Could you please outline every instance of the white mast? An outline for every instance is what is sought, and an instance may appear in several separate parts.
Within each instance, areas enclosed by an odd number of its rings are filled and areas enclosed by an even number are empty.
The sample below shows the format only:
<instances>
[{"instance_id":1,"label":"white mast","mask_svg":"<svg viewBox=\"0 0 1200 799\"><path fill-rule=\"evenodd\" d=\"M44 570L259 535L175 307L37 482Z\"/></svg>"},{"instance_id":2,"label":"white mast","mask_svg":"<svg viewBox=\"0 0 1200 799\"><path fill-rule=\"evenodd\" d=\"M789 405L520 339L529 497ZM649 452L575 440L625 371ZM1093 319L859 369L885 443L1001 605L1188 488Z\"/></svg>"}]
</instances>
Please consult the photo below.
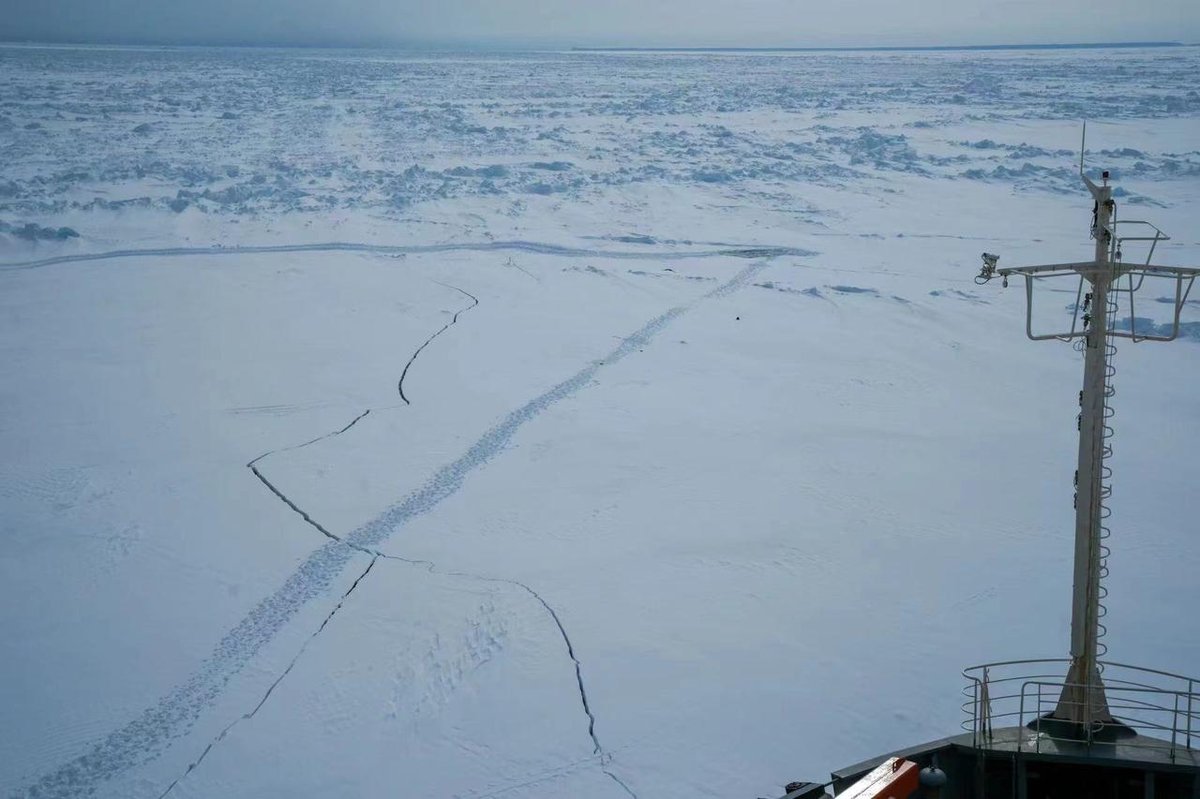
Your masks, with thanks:
<instances>
[{"instance_id":1,"label":"white mast","mask_svg":"<svg viewBox=\"0 0 1200 799\"><path fill-rule=\"evenodd\" d=\"M1095 269L1087 277L1091 285L1090 324L1085 325L1085 357L1083 386L1080 399L1079 438L1075 504L1076 508L1071 644L1072 661L1054 717L1080 724L1112 722L1098 668L1102 556L1102 500L1109 493L1103 481L1106 450L1104 427L1112 388L1109 384L1109 328L1116 320L1110 320L1108 298L1114 271L1110 258L1110 226L1114 205L1106 171L1100 187L1082 175L1095 201Z\"/></svg>"},{"instance_id":2,"label":"white mast","mask_svg":"<svg viewBox=\"0 0 1200 799\"><path fill-rule=\"evenodd\" d=\"M1106 575L1108 498L1111 493L1111 470L1105 463L1111 453L1109 420L1114 413L1109 401L1116 392L1110 381L1115 371L1109 360L1116 350L1113 339L1172 341L1179 333L1180 315L1199 269L1155 266L1150 263L1157 242L1170 239L1156 227L1141 220L1121 220L1119 224L1143 226L1153 231L1153 235L1117 235L1116 208L1105 170L1099 187L1084 174L1082 151L1079 172L1095 201L1092 234L1095 239L1094 259L1089 262L997 269L998 255L983 254L984 265L976 282L984 283L999 274L1007 287L1009 275L1024 275L1027 293L1027 336L1034 340L1077 341L1076 348L1084 352L1084 379L1080 396L1078 464L1076 475L1074 567L1070 665L1056 709L1049 717L1092 730L1116 722L1109 710L1102 681L1102 643L1105 588L1101 579ZM1074 318L1069 332L1034 335L1032 328L1033 287L1036 280L1077 275L1079 282ZM1175 305L1172 324L1139 334L1133 308L1134 296L1148 277L1170 280L1175 283ZM1122 244L1133 240L1151 243L1144 265L1122 263ZM1129 296L1129 327L1116 317L1123 292Z\"/></svg>"}]
</instances>

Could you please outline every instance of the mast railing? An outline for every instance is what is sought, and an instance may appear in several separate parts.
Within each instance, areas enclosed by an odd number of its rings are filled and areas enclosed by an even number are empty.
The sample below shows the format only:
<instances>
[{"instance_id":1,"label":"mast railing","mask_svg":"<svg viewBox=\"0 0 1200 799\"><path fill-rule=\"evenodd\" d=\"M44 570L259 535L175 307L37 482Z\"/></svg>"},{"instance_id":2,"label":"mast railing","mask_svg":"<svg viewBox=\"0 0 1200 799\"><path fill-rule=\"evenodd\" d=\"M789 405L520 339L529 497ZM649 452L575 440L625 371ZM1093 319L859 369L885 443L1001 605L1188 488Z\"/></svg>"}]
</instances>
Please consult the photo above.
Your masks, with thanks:
<instances>
[{"instance_id":1,"label":"mast railing","mask_svg":"<svg viewBox=\"0 0 1200 799\"><path fill-rule=\"evenodd\" d=\"M996 729L1027 727L1031 735L1016 737L1017 750L1039 751L1045 739L1093 743L1108 724L1098 724L1067 732L1062 725L1045 719L1057 707L1064 689L1073 686L1060 675L1066 672L1070 658L1004 661L965 668L963 729L972 733L972 746L985 747L996 738ZM1118 724L1139 734L1121 741L1122 745L1166 752L1172 760L1183 750L1193 750L1193 744L1200 744L1200 679L1144 667L1101 661L1109 707Z\"/></svg>"}]
</instances>

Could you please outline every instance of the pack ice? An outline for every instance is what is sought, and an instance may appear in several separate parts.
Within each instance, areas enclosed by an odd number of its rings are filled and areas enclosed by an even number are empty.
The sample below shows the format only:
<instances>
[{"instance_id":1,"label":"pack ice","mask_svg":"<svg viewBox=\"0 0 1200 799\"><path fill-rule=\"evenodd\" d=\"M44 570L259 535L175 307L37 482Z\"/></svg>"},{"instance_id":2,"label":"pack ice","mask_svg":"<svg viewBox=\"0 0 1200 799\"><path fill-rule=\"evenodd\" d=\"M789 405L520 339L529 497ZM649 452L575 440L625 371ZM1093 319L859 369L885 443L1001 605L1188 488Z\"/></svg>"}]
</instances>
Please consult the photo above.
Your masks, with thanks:
<instances>
[{"instance_id":1,"label":"pack ice","mask_svg":"<svg viewBox=\"0 0 1200 799\"><path fill-rule=\"evenodd\" d=\"M1088 163L1112 171L1121 206L1175 234L1155 257L1179 266L1200 263L1194 208L1200 197L1200 53L1195 49L802 54L436 53L0 46L0 452L1 794L14 797L403 796L407 798L761 796L880 751L958 730L960 667L1012 655L1060 657L1067 637L1078 354L1023 339L1024 294L972 283L979 251L1001 252L1004 265L1087 258L1090 208L1075 175L1080 116L1090 116ZM1194 452L1200 431L1200 318L1191 304L1181 344L1122 348L1117 359L1109 652L1149 650L1162 668L1186 672L1200 662ZM1137 325L1166 322L1169 304L1140 304ZM1052 322L1068 318L1073 286L1045 309Z\"/></svg>"}]
</instances>

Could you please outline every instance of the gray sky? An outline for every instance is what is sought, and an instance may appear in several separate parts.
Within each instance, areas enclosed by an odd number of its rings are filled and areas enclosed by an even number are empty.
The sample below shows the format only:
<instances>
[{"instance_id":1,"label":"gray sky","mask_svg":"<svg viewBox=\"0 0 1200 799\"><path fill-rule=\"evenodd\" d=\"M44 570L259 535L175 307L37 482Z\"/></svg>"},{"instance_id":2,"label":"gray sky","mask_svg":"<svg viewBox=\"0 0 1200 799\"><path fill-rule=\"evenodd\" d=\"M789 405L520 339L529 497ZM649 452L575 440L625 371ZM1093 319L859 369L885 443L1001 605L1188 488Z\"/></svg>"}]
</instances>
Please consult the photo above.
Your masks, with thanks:
<instances>
[{"instance_id":1,"label":"gray sky","mask_svg":"<svg viewBox=\"0 0 1200 799\"><path fill-rule=\"evenodd\" d=\"M1194 0L879 0L441 0L0 0L0 40L343 45L427 42L529 45L769 46L916 45L1161 40L1200 42L1200 2Z\"/></svg>"}]
</instances>

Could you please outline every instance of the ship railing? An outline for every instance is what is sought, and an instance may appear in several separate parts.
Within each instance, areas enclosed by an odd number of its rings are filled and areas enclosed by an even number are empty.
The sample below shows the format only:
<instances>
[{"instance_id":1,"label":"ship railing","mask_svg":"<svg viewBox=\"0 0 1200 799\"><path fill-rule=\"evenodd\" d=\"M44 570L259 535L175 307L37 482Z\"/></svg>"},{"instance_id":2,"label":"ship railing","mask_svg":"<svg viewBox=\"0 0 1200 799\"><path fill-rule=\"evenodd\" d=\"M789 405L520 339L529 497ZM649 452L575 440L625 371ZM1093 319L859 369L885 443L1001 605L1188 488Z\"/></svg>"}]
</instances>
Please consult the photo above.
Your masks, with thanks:
<instances>
[{"instance_id":1,"label":"ship railing","mask_svg":"<svg viewBox=\"0 0 1200 799\"><path fill-rule=\"evenodd\" d=\"M1069 659L1037 659L1008 661L973 666L964 670L964 729L972 733L973 746L987 746L995 739L994 730L1013 727L1030 729L1032 736L1017 735L1016 743L1018 751L1027 746L1038 752L1044 739L1082 741L1089 745L1105 739L1106 724L1096 724L1081 730L1046 721L1046 717L1055 710L1065 687ZM1110 713L1121 724L1139 735L1121 741L1122 746L1151 748L1164 752L1173 760L1179 752L1200 744L1200 679L1153 669L1105 661L1099 663Z\"/></svg>"}]
</instances>

